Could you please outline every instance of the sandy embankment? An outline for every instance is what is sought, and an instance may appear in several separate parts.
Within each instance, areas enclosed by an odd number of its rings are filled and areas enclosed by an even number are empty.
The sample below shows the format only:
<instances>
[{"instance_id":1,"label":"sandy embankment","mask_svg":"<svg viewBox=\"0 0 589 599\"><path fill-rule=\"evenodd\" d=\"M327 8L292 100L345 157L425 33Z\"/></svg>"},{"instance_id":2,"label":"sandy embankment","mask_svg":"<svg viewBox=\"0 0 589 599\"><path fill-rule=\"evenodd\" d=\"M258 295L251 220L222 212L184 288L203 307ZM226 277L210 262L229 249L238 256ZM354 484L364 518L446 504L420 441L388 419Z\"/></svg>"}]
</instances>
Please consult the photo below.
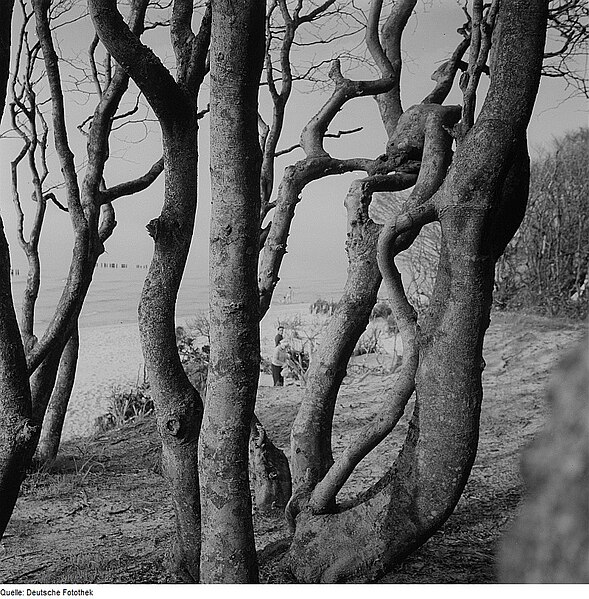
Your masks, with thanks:
<instances>
[{"instance_id":1,"label":"sandy embankment","mask_svg":"<svg viewBox=\"0 0 589 599\"><path fill-rule=\"evenodd\" d=\"M64 427L63 439L93 434L94 419L108 412L110 398L114 387L129 389L143 378L143 361L136 324L84 328L80 329L80 352L75 383ZM261 333L261 342L262 356L270 358L273 346L278 322L292 321L299 318L304 326L316 331L325 320L324 316L310 315L308 303L280 304L272 306L262 322ZM270 375L261 375L260 386L269 386L272 384Z\"/></svg>"}]
</instances>

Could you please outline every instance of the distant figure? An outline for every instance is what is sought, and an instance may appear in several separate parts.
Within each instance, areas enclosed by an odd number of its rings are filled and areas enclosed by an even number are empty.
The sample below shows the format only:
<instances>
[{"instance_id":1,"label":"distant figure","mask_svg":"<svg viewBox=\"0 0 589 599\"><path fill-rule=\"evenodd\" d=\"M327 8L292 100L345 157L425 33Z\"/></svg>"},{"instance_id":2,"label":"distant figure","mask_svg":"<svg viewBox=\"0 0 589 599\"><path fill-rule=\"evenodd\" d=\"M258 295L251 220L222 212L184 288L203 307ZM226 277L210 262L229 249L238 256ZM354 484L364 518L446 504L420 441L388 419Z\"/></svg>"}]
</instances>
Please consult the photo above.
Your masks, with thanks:
<instances>
[{"instance_id":1,"label":"distant figure","mask_svg":"<svg viewBox=\"0 0 589 599\"><path fill-rule=\"evenodd\" d=\"M284 386L284 379L282 375L282 370L286 364L288 357L287 349L289 345L285 339L281 339L280 343L275 348L272 356L271 365L273 381L274 386Z\"/></svg>"},{"instance_id":2,"label":"distant figure","mask_svg":"<svg viewBox=\"0 0 589 599\"><path fill-rule=\"evenodd\" d=\"M277 334L275 337L275 348L279 345L281 341L284 337L283 332L284 334L284 327L282 326L278 326L277 330Z\"/></svg>"}]
</instances>

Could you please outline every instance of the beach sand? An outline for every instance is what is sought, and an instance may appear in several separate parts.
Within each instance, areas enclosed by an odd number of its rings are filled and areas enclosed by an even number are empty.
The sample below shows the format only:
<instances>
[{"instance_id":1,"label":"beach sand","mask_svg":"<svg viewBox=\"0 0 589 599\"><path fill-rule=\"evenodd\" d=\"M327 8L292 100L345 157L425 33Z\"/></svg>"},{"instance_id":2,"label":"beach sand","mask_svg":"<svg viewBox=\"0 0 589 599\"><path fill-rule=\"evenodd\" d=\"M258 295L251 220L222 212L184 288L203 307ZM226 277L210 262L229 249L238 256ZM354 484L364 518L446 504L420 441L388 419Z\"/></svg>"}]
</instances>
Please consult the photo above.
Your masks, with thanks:
<instances>
[{"instance_id":1,"label":"beach sand","mask_svg":"<svg viewBox=\"0 0 589 599\"><path fill-rule=\"evenodd\" d=\"M63 440L79 436L88 436L94 434L95 420L109 411L109 405L114 389L128 390L143 380L143 359L139 339L137 324L120 325L80 328L80 350L76 378L64 426ZM270 359L274 344L274 339L278 324L286 324L288 338L289 323L299 322L301 327L312 336L319 333L327 320L327 316L311 314L308 303L278 304L271 307L261 324L261 353L263 358ZM260 379L260 387L272 386L271 375L262 373ZM303 342L293 339L295 348ZM184 321L180 318L179 325L185 325Z\"/></svg>"}]
</instances>

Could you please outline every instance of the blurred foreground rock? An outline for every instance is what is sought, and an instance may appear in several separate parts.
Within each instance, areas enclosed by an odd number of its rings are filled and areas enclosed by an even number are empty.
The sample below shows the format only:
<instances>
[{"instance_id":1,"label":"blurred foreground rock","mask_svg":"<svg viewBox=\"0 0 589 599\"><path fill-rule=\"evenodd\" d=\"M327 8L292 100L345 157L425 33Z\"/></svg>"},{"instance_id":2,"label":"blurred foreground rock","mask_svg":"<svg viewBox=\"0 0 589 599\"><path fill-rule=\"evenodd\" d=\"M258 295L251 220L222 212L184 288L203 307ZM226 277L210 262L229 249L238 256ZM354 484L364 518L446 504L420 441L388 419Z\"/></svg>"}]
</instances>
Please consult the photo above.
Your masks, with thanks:
<instances>
[{"instance_id":1,"label":"blurred foreground rock","mask_svg":"<svg viewBox=\"0 0 589 599\"><path fill-rule=\"evenodd\" d=\"M519 516L501 546L499 557L499 581L506 583L589 583L589 340L586 336L580 347L564 360L554 378L548 394L551 410L551 417L544 432L523 453L522 473L527 490Z\"/></svg>"}]
</instances>

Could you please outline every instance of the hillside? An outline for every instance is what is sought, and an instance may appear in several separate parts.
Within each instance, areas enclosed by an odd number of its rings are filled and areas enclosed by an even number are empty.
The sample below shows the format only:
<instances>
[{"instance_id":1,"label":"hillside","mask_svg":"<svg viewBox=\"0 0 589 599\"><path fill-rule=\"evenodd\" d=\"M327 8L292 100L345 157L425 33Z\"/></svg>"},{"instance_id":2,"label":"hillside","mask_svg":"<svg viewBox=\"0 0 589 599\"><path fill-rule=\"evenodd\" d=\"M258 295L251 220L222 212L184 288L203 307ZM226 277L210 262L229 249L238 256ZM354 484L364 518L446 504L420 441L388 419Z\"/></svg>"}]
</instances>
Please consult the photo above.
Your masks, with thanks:
<instances>
[{"instance_id":1,"label":"hillside","mask_svg":"<svg viewBox=\"0 0 589 599\"><path fill-rule=\"evenodd\" d=\"M0 549L0 583L174 583L165 567L173 521L172 509L162 477L157 472L159 443L153 418L149 417L97 437L75 439L64 444L55 473L32 473L26 481ZM381 582L390 583L494 583L494 554L497 542L515 514L523 491L518 472L520 449L542 428L547 412L544 393L551 371L561 356L579 340L586 325L530 316L494 313L485 344L484 399L479 450L469 483L456 510L441 531ZM350 369L338 405L334 430L335 451L375 412L378 396L391 380L380 371L359 366ZM301 389L294 385L282 388L260 387L257 413L275 444L288 451L289 430L297 408ZM255 516L256 534L264 583L293 582L279 557L289 533L280 512L268 516ZM386 443L366 459L341 493L351 495L376 479L390 466L407 430L407 414Z\"/></svg>"}]
</instances>

